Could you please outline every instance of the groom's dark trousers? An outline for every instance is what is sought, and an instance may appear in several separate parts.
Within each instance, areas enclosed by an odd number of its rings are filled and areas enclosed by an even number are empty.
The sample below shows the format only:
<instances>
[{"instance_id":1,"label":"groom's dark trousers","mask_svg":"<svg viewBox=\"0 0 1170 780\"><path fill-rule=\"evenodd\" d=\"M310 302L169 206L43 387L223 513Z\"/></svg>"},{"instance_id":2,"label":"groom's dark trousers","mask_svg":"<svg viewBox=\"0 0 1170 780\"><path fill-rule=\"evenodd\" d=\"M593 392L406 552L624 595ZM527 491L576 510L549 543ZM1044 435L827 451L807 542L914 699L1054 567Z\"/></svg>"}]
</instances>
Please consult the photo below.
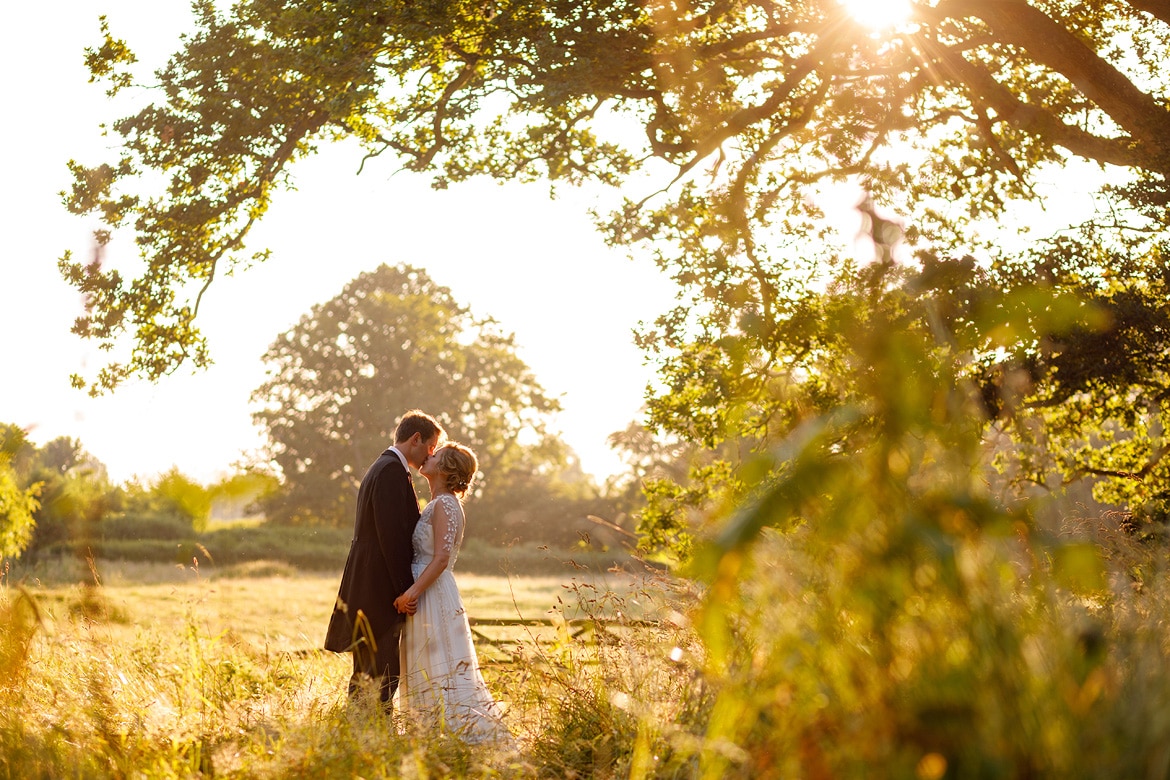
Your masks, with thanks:
<instances>
[{"instance_id":1,"label":"groom's dark trousers","mask_svg":"<svg viewBox=\"0 0 1170 780\"><path fill-rule=\"evenodd\" d=\"M370 652L369 642L362 638L352 653L353 659L353 672L349 682L348 691L351 698L357 695L362 686L372 680L378 683L380 700L388 705L398 687L400 672L400 640L403 623L399 622L395 627L375 640L376 652Z\"/></svg>"},{"instance_id":2,"label":"groom's dark trousers","mask_svg":"<svg viewBox=\"0 0 1170 780\"><path fill-rule=\"evenodd\" d=\"M404 617L395 610L392 602L414 583L410 566L412 555L411 538L420 513L409 471L396 452L387 449L368 469L359 488L353 538L324 644L325 650L353 653L354 670L349 686L350 695L356 694L364 679L378 680L381 700L388 704L397 688L399 673L399 643Z\"/></svg>"}]
</instances>

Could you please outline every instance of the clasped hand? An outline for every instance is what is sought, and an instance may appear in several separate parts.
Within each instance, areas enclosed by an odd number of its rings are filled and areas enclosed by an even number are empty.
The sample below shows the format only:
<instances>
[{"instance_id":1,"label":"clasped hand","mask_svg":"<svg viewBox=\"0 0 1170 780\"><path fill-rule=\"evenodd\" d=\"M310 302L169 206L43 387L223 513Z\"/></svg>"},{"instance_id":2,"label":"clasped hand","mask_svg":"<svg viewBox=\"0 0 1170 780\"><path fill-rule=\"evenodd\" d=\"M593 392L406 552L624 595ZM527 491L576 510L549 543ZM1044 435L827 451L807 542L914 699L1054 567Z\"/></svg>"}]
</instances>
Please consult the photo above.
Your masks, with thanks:
<instances>
[{"instance_id":1,"label":"clasped hand","mask_svg":"<svg viewBox=\"0 0 1170 780\"><path fill-rule=\"evenodd\" d=\"M417 596L412 595L407 592L395 599L394 606L399 613L410 615L416 614L417 608Z\"/></svg>"}]
</instances>

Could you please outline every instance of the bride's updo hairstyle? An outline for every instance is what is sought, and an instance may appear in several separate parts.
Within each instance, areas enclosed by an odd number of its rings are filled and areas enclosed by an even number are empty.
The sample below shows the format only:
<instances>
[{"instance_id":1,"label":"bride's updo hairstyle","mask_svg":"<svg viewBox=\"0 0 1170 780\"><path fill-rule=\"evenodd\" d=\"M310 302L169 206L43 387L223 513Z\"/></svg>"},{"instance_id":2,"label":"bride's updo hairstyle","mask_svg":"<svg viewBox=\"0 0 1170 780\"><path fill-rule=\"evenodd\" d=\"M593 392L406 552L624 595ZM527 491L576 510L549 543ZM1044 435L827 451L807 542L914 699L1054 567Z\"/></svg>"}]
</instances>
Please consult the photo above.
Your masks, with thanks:
<instances>
[{"instance_id":1,"label":"bride's updo hairstyle","mask_svg":"<svg viewBox=\"0 0 1170 780\"><path fill-rule=\"evenodd\" d=\"M444 476L447 489L458 496L462 496L469 490L478 469L478 462L476 456L472 450L464 445L454 442L446 442L438 452L438 472Z\"/></svg>"}]
</instances>

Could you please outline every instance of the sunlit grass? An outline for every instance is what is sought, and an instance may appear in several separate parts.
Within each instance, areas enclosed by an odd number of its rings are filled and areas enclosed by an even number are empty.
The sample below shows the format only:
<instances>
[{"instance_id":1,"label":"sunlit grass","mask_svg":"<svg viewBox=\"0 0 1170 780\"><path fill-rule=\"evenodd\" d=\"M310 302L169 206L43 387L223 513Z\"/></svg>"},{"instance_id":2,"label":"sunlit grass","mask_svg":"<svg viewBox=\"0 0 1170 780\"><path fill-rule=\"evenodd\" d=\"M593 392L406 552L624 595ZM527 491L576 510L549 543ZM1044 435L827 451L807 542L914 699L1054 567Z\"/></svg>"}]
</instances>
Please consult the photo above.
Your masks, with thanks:
<instances>
[{"instance_id":1,"label":"sunlit grass","mask_svg":"<svg viewBox=\"0 0 1170 780\"><path fill-rule=\"evenodd\" d=\"M313 573L299 574L284 564L261 562L208 572L189 567L123 562L100 562L103 599L116 614L149 616L149 622L158 626L175 625L193 617L210 636L226 631L262 644L267 643L286 651L315 649L320 646L336 595L338 576ZM511 577L458 573L457 579L470 615L475 618L546 619L556 610L570 619L584 616L583 608L577 604L576 590L581 587L604 589L619 597L636 586L636 578L625 573L603 574L596 577ZM36 591L49 625L69 619L69 612L91 589L87 582L73 585L49 587ZM126 631L136 630L138 619L124 627ZM117 625L107 625L104 630L117 633Z\"/></svg>"},{"instance_id":2,"label":"sunlit grass","mask_svg":"<svg viewBox=\"0 0 1170 780\"><path fill-rule=\"evenodd\" d=\"M350 669L348 656L318 651L336 591L337 575L301 574L261 562L209 573L194 567L96 562L92 567L102 584L84 580L82 567L64 565L41 572L56 583L0 587L5 642L0 673L13 684L0 720L0 777L178 777L399 776L531 777L564 776L565 751L556 747L549 721L563 722L567 697L586 725L610 722L617 712L607 695L654 676L645 670L667 656L654 635L622 645L619 679L605 681L615 647L591 634L572 639L555 629L539 644L529 632L515 631L498 647L484 647L485 676L506 708L509 727L520 740L520 751L469 747L424 725L388 723L383 715L349 704L345 691ZM599 617L615 621L613 606L646 596L643 580L616 572L589 582L584 576L531 578L458 575L470 614L488 617ZM594 736L606 745L598 754L574 736L573 766L585 771L594 763L612 770L628 750L594 729Z\"/></svg>"},{"instance_id":3,"label":"sunlit grass","mask_svg":"<svg viewBox=\"0 0 1170 780\"><path fill-rule=\"evenodd\" d=\"M1087 598L1049 586L1041 568L1022 578L1027 565L1013 539L989 539L961 549L962 599L938 588L939 571L922 566L901 603L863 593L884 611L880 633L865 613L845 608L858 592L845 572L859 560L849 544L823 556L808 533L770 534L732 599L721 601L734 641L716 668L692 626L697 596L686 582L651 572L567 570L563 576L515 577L457 573L470 617L548 620L539 626L483 627L479 648L489 686L502 703L518 750L470 747L423 724L400 724L347 701L348 657L318 650L337 585L336 574L293 572L287 564L259 562L215 569L108 562L42 570L43 580L0 588L0 777L333 777L702 778L1030 776L1092 778L1153 775L1170 731L1162 717L1170 692L1164 676L1165 650L1170 644L1170 597L1161 553L1115 537L1109 550L1111 585Z\"/></svg>"}]
</instances>

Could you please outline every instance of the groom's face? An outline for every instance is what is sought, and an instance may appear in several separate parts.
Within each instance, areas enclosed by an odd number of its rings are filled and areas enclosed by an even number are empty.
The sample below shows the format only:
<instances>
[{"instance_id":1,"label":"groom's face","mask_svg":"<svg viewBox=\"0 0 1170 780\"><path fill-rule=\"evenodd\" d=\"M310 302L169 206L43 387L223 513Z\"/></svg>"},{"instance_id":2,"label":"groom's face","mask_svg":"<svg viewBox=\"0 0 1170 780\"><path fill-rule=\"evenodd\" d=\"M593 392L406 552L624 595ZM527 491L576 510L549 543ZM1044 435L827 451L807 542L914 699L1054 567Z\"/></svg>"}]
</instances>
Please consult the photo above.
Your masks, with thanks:
<instances>
[{"instance_id":1,"label":"groom's face","mask_svg":"<svg viewBox=\"0 0 1170 780\"><path fill-rule=\"evenodd\" d=\"M405 448L400 448L412 467L419 469L436 448L440 437L438 433L428 440L424 440L421 433L416 433L409 439Z\"/></svg>"}]
</instances>

